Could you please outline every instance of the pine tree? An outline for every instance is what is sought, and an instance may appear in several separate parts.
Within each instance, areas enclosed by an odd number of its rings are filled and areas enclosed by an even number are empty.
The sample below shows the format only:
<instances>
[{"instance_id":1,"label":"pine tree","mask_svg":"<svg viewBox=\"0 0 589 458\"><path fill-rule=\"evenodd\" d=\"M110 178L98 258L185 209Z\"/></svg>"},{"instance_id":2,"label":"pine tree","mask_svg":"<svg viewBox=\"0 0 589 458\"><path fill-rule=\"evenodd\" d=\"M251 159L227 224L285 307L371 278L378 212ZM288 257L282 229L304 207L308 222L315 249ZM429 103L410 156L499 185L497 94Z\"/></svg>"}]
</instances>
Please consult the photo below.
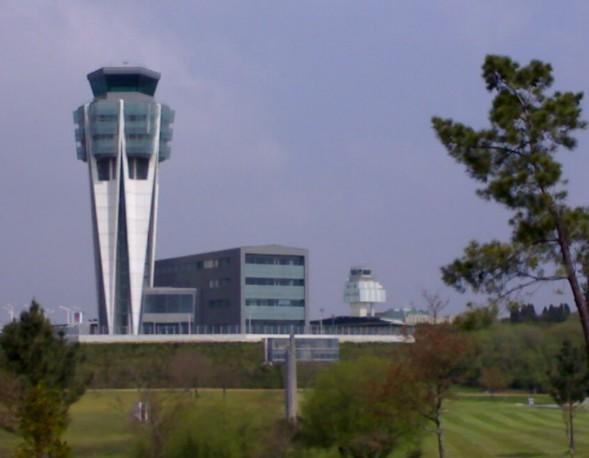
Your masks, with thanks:
<instances>
[{"instance_id":1,"label":"pine tree","mask_svg":"<svg viewBox=\"0 0 589 458\"><path fill-rule=\"evenodd\" d=\"M478 130L450 119L432 118L433 127L449 154L458 162L464 165L470 176L483 184L477 193L483 199L495 201L513 212L508 224L512 227L511 239L506 242L495 240L485 243L473 241L465 248L463 256L442 269L443 280L462 292L468 288L503 299L513 293L543 282L564 280L568 283L583 327L586 347L589 353L589 312L587 303L589 292L589 209L585 207L572 207L567 202L566 180L562 176L562 168L555 155L563 150L573 150L577 143L573 133L587 126L581 118L581 105L582 93L550 91L553 82L552 65L536 60L523 67L506 56L486 56L482 75L488 91L494 94L489 117L490 127Z\"/></svg>"},{"instance_id":2,"label":"pine tree","mask_svg":"<svg viewBox=\"0 0 589 458\"><path fill-rule=\"evenodd\" d=\"M68 344L63 335L57 335L39 305L34 300L28 310L22 313L19 320L5 326L0 337L1 371L12 380L15 392L0 394L0 403L15 413L16 431L21 435L23 442L19 448L17 456L38 458L48 456L59 458L68 456L70 447L60 438L67 427L69 406L83 394L85 384L76 374L76 366L79 359L77 345ZM4 429L10 429L7 424Z\"/></svg>"}]
</instances>

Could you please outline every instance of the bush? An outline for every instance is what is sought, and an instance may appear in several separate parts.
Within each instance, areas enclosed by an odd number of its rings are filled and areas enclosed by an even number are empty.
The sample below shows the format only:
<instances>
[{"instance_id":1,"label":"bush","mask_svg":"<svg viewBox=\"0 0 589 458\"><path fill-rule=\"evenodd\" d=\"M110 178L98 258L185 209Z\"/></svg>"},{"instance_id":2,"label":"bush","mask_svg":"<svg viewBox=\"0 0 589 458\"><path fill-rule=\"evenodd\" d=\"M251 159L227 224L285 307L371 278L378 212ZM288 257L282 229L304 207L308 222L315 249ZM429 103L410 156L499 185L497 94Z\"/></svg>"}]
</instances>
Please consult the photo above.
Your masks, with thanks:
<instances>
[{"instance_id":1,"label":"bush","mask_svg":"<svg viewBox=\"0 0 589 458\"><path fill-rule=\"evenodd\" d=\"M354 361L340 361L319 375L312 391L306 395L302 408L301 431L300 438L305 445L324 449L337 449L342 456L370 458L385 457L389 454L417 436L419 422L411 410L402 405L403 395L395 391L384 391L389 367L388 361L374 358L365 358Z\"/></svg>"}]
</instances>

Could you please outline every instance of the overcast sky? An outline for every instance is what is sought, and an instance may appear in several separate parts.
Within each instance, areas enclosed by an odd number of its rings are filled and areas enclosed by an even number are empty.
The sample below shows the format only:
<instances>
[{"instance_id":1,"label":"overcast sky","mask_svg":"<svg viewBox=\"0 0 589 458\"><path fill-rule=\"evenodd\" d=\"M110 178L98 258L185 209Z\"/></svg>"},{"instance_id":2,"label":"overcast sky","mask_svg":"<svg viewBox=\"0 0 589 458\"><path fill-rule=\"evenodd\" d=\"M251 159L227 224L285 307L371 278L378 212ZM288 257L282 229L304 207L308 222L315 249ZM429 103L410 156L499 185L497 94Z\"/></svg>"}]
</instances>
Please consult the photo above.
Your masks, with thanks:
<instances>
[{"instance_id":1,"label":"overcast sky","mask_svg":"<svg viewBox=\"0 0 589 458\"><path fill-rule=\"evenodd\" d=\"M430 126L431 115L441 115L484 127L490 99L480 79L480 68L486 53L508 54L524 64L534 57L553 63L558 89L588 92L589 3L585 1L342 1L103 1L3 1L0 19L1 156L0 179L0 304L24 305L34 296L46 307L77 306L96 316L89 187L85 164L76 160L72 111L92 98L85 74L105 65L142 64L163 74L156 97L176 110L172 158L161 166L158 258L256 244L277 243L310 249L311 316L346 313L341 291L351 264L370 265L386 288L390 306L419 305L424 287L451 299L451 312L459 312L467 299L442 285L439 268L460 254L468 240L507 236L506 212L474 197L475 185L442 149ZM588 135L582 134L578 150L566 156L565 171L571 182L571 199L576 203L588 203ZM547 289L536 294L537 305L547 305L551 294ZM0 309L0 321L8 318Z\"/></svg>"}]
</instances>

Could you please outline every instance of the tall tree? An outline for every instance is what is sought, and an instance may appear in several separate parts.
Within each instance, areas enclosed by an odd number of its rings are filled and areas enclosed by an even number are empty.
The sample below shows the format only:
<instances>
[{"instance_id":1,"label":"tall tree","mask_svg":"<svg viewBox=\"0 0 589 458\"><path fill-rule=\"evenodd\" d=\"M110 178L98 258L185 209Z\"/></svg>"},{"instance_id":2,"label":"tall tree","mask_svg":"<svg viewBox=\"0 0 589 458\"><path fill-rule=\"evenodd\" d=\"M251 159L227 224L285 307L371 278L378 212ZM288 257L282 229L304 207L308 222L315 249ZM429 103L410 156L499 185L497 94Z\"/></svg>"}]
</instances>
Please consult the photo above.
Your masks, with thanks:
<instances>
[{"instance_id":1,"label":"tall tree","mask_svg":"<svg viewBox=\"0 0 589 458\"><path fill-rule=\"evenodd\" d=\"M589 374L587 369L586 358L579 349L573 346L569 340L565 340L557 357L556 365L549 374L550 393L554 400L563 410L568 442L569 452L572 456L575 452L574 421L574 413L576 408L582 403L589 391Z\"/></svg>"},{"instance_id":2,"label":"tall tree","mask_svg":"<svg viewBox=\"0 0 589 458\"><path fill-rule=\"evenodd\" d=\"M469 348L469 343L465 336L452 327L446 324L426 325L418 327L416 331L415 342L407 350L406 359L401 366L393 366L387 379L387 385L399 388L399 384L413 387L400 392L404 397L403 405L413 411L418 413L423 419L433 424L437 440L439 458L445 458L445 446L443 420L444 404L451 394L452 387L458 382L464 374ZM392 391L391 396L400 397ZM400 372L397 367L401 368Z\"/></svg>"},{"instance_id":3,"label":"tall tree","mask_svg":"<svg viewBox=\"0 0 589 458\"><path fill-rule=\"evenodd\" d=\"M56 335L49 321L45 316L41 307L34 300L28 311L23 312L18 321L14 321L4 327L0 339L0 370L4 375L4 381L9 380L14 390L9 396L4 395L0 397L6 411L13 413L11 424L3 425L5 429L13 429L22 436L23 442L19 448L18 456L39 458L48 456L55 458L69 456L69 447L61 438L68 424L68 407L79 398L84 390L84 383L76 375L76 366L78 359L78 347L67 342L63 335Z\"/></svg>"},{"instance_id":4,"label":"tall tree","mask_svg":"<svg viewBox=\"0 0 589 458\"><path fill-rule=\"evenodd\" d=\"M482 292L501 298L543 282L563 280L568 283L577 308L584 333L586 346L589 352L589 313L587 304L589 295L589 211L587 207L574 207L567 204L566 180L562 176L562 168L555 155L562 150L573 150L576 146L575 131L586 128L586 122L581 119L581 105L582 93L550 91L553 82L552 65L536 60L523 67L508 57L491 55L486 57L482 74L487 89L494 97L489 115L490 127L478 130L450 119L434 117L432 123L438 137L452 157L464 166L471 177L483 184L477 193L480 197L497 202L513 212L509 222L512 229L511 240L507 242L493 241L486 243L471 241L461 258L442 268L443 280L462 292L468 287L477 292Z\"/></svg>"}]
</instances>

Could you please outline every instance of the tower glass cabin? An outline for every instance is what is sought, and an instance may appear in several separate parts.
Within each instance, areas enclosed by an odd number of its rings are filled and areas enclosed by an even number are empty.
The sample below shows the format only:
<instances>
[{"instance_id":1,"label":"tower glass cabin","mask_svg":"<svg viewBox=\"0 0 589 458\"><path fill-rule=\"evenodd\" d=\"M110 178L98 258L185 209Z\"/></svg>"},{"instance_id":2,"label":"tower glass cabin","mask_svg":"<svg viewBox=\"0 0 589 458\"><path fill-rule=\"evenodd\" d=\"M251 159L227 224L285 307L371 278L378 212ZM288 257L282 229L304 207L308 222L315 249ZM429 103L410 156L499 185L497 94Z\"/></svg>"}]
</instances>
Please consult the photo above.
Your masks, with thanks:
<instances>
[{"instance_id":1,"label":"tower glass cabin","mask_svg":"<svg viewBox=\"0 0 589 458\"><path fill-rule=\"evenodd\" d=\"M139 334L144 289L153 286L154 261L158 199L158 184L159 164L170 157L171 126L175 114L168 106L156 102L154 95L160 77L159 73L140 67L104 67L87 75L95 99L79 108L73 113L76 126L77 159L87 162L90 184L100 332L111 334Z\"/></svg>"},{"instance_id":2,"label":"tower glass cabin","mask_svg":"<svg viewBox=\"0 0 589 458\"><path fill-rule=\"evenodd\" d=\"M369 316L374 318L375 314L375 304L385 303L386 299L386 290L374 277L372 273L372 269L362 266L351 267L349 276L344 288L344 301L350 305L352 316L363 317Z\"/></svg>"}]
</instances>

